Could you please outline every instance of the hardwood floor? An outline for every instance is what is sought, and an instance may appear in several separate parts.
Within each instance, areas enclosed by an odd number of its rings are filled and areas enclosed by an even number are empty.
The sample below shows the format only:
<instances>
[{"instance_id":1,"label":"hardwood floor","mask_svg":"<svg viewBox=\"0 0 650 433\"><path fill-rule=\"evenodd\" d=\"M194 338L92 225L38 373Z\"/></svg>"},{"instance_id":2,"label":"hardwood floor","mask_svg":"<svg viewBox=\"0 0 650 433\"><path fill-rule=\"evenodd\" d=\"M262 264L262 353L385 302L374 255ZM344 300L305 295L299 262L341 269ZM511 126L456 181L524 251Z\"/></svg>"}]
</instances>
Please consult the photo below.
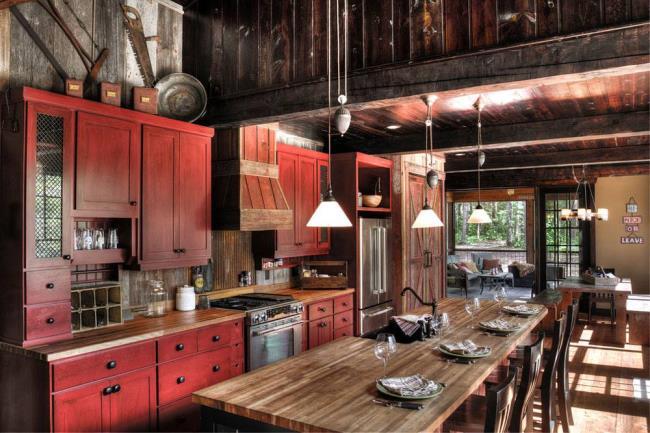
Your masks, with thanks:
<instances>
[{"instance_id":1,"label":"hardwood floor","mask_svg":"<svg viewBox=\"0 0 650 433\"><path fill-rule=\"evenodd\" d=\"M613 344L614 328L606 323L595 323L590 325L579 319L574 331L570 351L569 365L573 411L575 424L571 428L571 433L632 433L647 433L650 428L650 388L649 347L627 344L623 347Z\"/></svg>"}]
</instances>

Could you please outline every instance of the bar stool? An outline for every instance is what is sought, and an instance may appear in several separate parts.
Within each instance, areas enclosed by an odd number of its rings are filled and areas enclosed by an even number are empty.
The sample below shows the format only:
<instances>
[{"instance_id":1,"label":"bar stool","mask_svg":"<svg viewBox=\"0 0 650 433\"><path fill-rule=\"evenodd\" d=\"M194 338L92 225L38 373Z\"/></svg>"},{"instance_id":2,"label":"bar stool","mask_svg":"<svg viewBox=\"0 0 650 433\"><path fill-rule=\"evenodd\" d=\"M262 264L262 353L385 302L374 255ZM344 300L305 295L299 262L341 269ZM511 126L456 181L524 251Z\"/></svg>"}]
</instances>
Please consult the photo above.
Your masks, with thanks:
<instances>
[{"instance_id":1,"label":"bar stool","mask_svg":"<svg viewBox=\"0 0 650 433\"><path fill-rule=\"evenodd\" d=\"M493 433L504 433L509 431L508 427L510 423L515 393L516 379L519 369L513 366L504 382L487 389L486 396L471 395L449 418L443 425L443 432L476 432L481 431Z\"/></svg>"}]
</instances>

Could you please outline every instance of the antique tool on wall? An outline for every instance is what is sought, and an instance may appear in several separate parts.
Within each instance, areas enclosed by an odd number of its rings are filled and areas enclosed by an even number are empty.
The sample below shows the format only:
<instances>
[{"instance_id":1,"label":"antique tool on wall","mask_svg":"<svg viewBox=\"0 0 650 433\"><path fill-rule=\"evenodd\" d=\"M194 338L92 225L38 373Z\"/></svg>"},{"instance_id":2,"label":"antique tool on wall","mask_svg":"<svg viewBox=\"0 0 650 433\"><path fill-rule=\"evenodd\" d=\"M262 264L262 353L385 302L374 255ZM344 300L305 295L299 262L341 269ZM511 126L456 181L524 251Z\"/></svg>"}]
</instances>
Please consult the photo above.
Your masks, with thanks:
<instances>
[{"instance_id":1,"label":"antique tool on wall","mask_svg":"<svg viewBox=\"0 0 650 433\"><path fill-rule=\"evenodd\" d=\"M76 38L71 30L63 19L61 15L51 0L39 0L38 3L54 20L64 33L71 43L81 59L84 66L87 71L87 75L85 81L85 88L88 89L90 83L96 81L100 70L109 54L109 49L106 48L100 51L98 58L96 60L85 50L80 42Z\"/></svg>"},{"instance_id":2,"label":"antique tool on wall","mask_svg":"<svg viewBox=\"0 0 650 433\"><path fill-rule=\"evenodd\" d=\"M134 52L137 65L143 79L145 87L154 87L155 78L146 42L155 38L145 38L142 22L138 10L128 5L122 4L121 6L128 38Z\"/></svg>"}]
</instances>

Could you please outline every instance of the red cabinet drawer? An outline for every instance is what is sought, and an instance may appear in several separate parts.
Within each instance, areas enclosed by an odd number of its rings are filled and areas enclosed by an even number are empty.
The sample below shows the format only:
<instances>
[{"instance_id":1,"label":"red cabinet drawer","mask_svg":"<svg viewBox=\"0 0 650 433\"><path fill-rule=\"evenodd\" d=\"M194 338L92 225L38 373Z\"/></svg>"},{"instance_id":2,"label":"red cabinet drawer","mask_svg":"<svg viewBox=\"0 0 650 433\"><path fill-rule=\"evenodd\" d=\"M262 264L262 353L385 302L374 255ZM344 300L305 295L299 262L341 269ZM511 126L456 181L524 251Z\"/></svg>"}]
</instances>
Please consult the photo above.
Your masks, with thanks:
<instances>
[{"instance_id":1,"label":"red cabinet drawer","mask_svg":"<svg viewBox=\"0 0 650 433\"><path fill-rule=\"evenodd\" d=\"M205 327L198 330L198 351L202 351L227 346L232 343L243 341L243 319L222 324Z\"/></svg>"},{"instance_id":2,"label":"red cabinet drawer","mask_svg":"<svg viewBox=\"0 0 650 433\"><path fill-rule=\"evenodd\" d=\"M327 316L331 316L333 313L333 300L328 300L309 305L309 319L310 321L322 318Z\"/></svg>"},{"instance_id":3,"label":"red cabinet drawer","mask_svg":"<svg viewBox=\"0 0 650 433\"><path fill-rule=\"evenodd\" d=\"M58 269L60 270L31 271L25 273L25 304L37 304L61 301L68 301L70 298L71 276L69 269Z\"/></svg>"},{"instance_id":4,"label":"red cabinet drawer","mask_svg":"<svg viewBox=\"0 0 650 433\"><path fill-rule=\"evenodd\" d=\"M349 310L341 313L335 314L334 319L334 330L341 328L353 325L353 311Z\"/></svg>"},{"instance_id":5,"label":"red cabinet drawer","mask_svg":"<svg viewBox=\"0 0 650 433\"><path fill-rule=\"evenodd\" d=\"M350 336L354 336L353 326L349 324L349 326L337 329L334 332L334 339L337 339L343 337Z\"/></svg>"},{"instance_id":6,"label":"red cabinet drawer","mask_svg":"<svg viewBox=\"0 0 650 433\"><path fill-rule=\"evenodd\" d=\"M200 388L207 387L228 379L232 376L231 372L232 356L231 358L232 350L229 346L224 348L203 353L197 356L197 363L195 368L197 368L199 376Z\"/></svg>"},{"instance_id":7,"label":"red cabinet drawer","mask_svg":"<svg viewBox=\"0 0 650 433\"><path fill-rule=\"evenodd\" d=\"M69 301L63 303L46 305L35 307L26 307L26 340L32 340L50 337L58 335L71 333L71 305Z\"/></svg>"},{"instance_id":8,"label":"red cabinet drawer","mask_svg":"<svg viewBox=\"0 0 650 433\"><path fill-rule=\"evenodd\" d=\"M144 343L139 343L80 356L54 363L53 368L53 388L55 392L60 390L116 375L144 367L155 365L156 361L155 344L152 340Z\"/></svg>"},{"instance_id":9,"label":"red cabinet drawer","mask_svg":"<svg viewBox=\"0 0 650 433\"><path fill-rule=\"evenodd\" d=\"M158 340L158 362L164 362L190 355L197 352L197 331L191 331L171 335L166 337L163 337Z\"/></svg>"},{"instance_id":10,"label":"red cabinet drawer","mask_svg":"<svg viewBox=\"0 0 650 433\"><path fill-rule=\"evenodd\" d=\"M201 365L199 356L196 356L178 360L158 366L158 399L160 406L190 395L193 392L203 387L202 384L205 383L205 379L202 375L200 369Z\"/></svg>"},{"instance_id":11,"label":"red cabinet drawer","mask_svg":"<svg viewBox=\"0 0 650 433\"><path fill-rule=\"evenodd\" d=\"M192 403L191 395L176 402L161 406L158 411L159 428L158 431L165 432L196 432L200 431L200 405Z\"/></svg>"},{"instance_id":12,"label":"red cabinet drawer","mask_svg":"<svg viewBox=\"0 0 650 433\"><path fill-rule=\"evenodd\" d=\"M348 295L342 296L334 299L334 314L340 313L345 311L352 310L353 306L353 293Z\"/></svg>"}]
</instances>

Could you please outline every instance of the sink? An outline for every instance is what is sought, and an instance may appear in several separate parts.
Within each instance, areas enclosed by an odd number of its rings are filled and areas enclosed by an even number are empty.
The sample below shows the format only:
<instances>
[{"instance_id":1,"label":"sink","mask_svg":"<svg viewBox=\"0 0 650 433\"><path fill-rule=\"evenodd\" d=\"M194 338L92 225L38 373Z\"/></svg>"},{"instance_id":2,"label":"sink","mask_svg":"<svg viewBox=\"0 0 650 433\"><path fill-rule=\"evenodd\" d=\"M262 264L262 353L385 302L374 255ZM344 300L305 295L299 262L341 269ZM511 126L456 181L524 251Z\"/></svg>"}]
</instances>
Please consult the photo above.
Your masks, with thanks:
<instances>
[{"instance_id":1,"label":"sink","mask_svg":"<svg viewBox=\"0 0 650 433\"><path fill-rule=\"evenodd\" d=\"M362 338L365 338L375 340L378 334L383 333L389 333L394 334L396 339L398 343L405 344L410 344L419 341L418 336L417 338L418 332L411 337L406 336L392 321L388 325L361 335Z\"/></svg>"}]
</instances>

